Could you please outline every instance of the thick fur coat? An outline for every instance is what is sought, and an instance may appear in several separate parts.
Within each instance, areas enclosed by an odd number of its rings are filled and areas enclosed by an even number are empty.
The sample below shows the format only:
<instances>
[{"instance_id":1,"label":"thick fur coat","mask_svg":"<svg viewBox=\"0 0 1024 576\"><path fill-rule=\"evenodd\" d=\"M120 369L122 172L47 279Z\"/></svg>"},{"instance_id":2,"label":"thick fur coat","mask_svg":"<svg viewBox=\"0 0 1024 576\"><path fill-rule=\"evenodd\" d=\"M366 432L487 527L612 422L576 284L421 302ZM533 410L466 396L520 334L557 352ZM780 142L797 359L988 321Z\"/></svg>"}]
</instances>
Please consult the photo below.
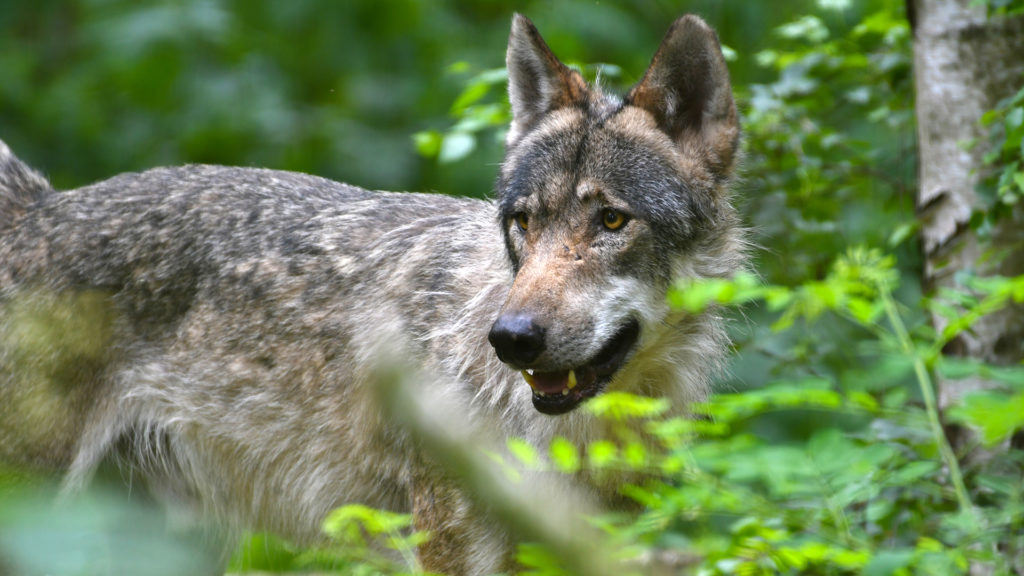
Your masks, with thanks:
<instances>
[{"instance_id":1,"label":"thick fur coat","mask_svg":"<svg viewBox=\"0 0 1024 576\"><path fill-rule=\"evenodd\" d=\"M380 406L375 388L383 359L399 357L420 375L418 394L445 399L466 427L487 426L499 437L523 437L542 449L557 435L583 447L603 434L603 423L578 405L608 389L668 398L679 413L704 396L727 343L719 319L711 312L693 316L669 309L664 296L674 278L728 277L742 265L744 239L726 190L735 161L739 129L724 61L714 32L696 16L674 22L641 82L622 98L604 94L556 59L527 18L514 17L507 58L513 118L494 202L421 194L373 192L303 174L248 168L189 166L125 174L80 189L57 192L0 143L0 459L62 474L67 492L88 484L99 463L112 458L142 478L159 499L227 527L273 531L302 543L318 541L325 514L346 502L414 512L417 526L434 535L419 553L426 568L460 575L514 570L514 533L473 505L459 484Z\"/></svg>"}]
</instances>

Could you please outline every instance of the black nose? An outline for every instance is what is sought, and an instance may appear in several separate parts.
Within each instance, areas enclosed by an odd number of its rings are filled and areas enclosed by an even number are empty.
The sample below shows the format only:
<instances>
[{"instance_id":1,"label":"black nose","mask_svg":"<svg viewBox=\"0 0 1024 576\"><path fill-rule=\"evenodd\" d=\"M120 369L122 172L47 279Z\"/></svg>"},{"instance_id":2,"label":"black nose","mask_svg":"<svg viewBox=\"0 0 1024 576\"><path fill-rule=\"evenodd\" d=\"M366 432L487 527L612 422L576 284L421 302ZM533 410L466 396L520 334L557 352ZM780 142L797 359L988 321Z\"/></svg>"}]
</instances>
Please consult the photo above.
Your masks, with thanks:
<instances>
[{"instance_id":1,"label":"black nose","mask_svg":"<svg viewBox=\"0 0 1024 576\"><path fill-rule=\"evenodd\" d=\"M545 329L536 323L529 314L516 313L518 314L503 314L496 320L491 329L488 336L489 341L495 349L498 357L502 362L522 366L528 365L540 355L544 348Z\"/></svg>"}]
</instances>

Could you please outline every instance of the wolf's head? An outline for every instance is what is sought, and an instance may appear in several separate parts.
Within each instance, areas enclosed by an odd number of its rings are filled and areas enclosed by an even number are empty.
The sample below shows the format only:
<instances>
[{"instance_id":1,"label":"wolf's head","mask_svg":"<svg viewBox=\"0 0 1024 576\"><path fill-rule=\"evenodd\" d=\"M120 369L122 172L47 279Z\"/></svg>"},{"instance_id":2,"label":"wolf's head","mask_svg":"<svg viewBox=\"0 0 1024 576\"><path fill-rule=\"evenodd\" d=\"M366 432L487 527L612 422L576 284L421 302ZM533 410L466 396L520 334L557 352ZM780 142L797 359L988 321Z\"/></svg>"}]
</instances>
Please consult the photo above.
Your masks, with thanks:
<instances>
[{"instance_id":1,"label":"wolf's head","mask_svg":"<svg viewBox=\"0 0 1024 576\"><path fill-rule=\"evenodd\" d=\"M507 139L507 151L497 184L497 198L507 249L516 275L512 287L488 337L501 361L522 372L533 390L533 403L539 411L550 414L566 413L600 392L671 325L665 294L674 276L709 274L693 263L709 260L723 250L721 226L734 226L734 214L724 195L737 153L739 126L726 66L715 31L696 16L684 16L672 24L641 81L623 99L605 95L556 58L527 17L515 15L506 56L513 120Z\"/></svg>"}]
</instances>

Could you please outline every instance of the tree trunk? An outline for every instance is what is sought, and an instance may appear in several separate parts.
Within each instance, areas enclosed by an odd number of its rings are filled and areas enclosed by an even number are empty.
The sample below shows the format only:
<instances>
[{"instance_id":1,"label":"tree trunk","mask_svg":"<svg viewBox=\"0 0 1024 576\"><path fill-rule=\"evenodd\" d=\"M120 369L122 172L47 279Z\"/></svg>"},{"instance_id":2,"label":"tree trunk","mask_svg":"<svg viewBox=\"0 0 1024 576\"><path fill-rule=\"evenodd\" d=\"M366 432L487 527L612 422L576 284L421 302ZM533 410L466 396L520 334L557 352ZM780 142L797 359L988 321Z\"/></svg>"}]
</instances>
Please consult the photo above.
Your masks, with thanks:
<instances>
[{"instance_id":1,"label":"tree trunk","mask_svg":"<svg viewBox=\"0 0 1024 576\"><path fill-rule=\"evenodd\" d=\"M989 149L988 132L979 122L983 113L996 107L999 101L1016 93L1024 81L1024 17L987 18L984 7L972 6L973 0L908 0L908 14L914 28L914 61L919 149L919 192L917 201L924 261L923 284L927 292L959 287L957 273L1012 276L1024 275L1024 204L1017 202L1011 214L997 220L989 238L983 242L969 226L972 214L985 208L976 190L986 174L982 159ZM1024 306L1012 306L980 319L946 346L944 353L999 364L1012 364L1024 360ZM938 378L939 405L944 408L966 393L987 387L981 378L951 381ZM967 447L976 444L966 430L946 428L954 447L959 448L969 466L995 457L995 453ZM994 568L986 563L971 563L971 576L989 576ZM936 329L943 330L947 320L936 314L932 319ZM978 143L971 148L963 145L972 140Z\"/></svg>"},{"instance_id":2,"label":"tree trunk","mask_svg":"<svg viewBox=\"0 0 1024 576\"><path fill-rule=\"evenodd\" d=\"M966 271L981 275L1024 275L1024 207L1018 202L1011 215L998 220L989 241L981 242L968 225L973 212L984 209L976 190L985 173L982 158L988 150L988 130L978 123L983 113L996 107L1001 99L1014 95L1024 82L1024 16L987 18L984 7L971 0L907 0L914 25L914 60L919 151L920 186L917 200L924 257L924 286L927 291L957 287L957 273ZM1024 307L1015 306L983 318L947 345L946 353L1003 365L1024 360ZM969 391L984 387L984 381L939 382L940 404L944 406ZM946 320L936 315L932 320L938 330L942 330ZM978 141L974 147L963 146L968 141Z\"/></svg>"}]
</instances>

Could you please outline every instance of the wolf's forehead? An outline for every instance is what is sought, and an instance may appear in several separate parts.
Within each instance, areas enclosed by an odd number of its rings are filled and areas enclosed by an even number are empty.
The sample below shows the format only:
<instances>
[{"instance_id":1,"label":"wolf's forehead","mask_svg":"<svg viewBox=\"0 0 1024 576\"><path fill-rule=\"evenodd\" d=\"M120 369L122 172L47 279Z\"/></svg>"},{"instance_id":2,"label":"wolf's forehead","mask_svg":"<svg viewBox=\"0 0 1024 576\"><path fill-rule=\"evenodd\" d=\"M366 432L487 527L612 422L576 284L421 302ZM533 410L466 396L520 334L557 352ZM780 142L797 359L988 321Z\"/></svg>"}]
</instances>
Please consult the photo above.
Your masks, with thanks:
<instances>
[{"instance_id":1,"label":"wolf's forehead","mask_svg":"<svg viewBox=\"0 0 1024 576\"><path fill-rule=\"evenodd\" d=\"M524 137L507 153L501 169L498 191L500 208L506 213L514 212L524 197L540 193L549 194L572 187L581 160L580 154L587 138L586 117L580 110L566 109L552 113L546 121Z\"/></svg>"},{"instance_id":2,"label":"wolf's forehead","mask_svg":"<svg viewBox=\"0 0 1024 576\"><path fill-rule=\"evenodd\" d=\"M650 122L627 107L609 117L597 118L580 110L561 111L524 138L508 155L502 169L499 191L499 201L506 214L522 208L523 198L534 196L533 202L559 204L571 196L579 198L592 197L598 192L616 196L628 202L637 190L647 193L670 194L680 192L681 179L674 167L677 163L671 142Z\"/></svg>"}]
</instances>

